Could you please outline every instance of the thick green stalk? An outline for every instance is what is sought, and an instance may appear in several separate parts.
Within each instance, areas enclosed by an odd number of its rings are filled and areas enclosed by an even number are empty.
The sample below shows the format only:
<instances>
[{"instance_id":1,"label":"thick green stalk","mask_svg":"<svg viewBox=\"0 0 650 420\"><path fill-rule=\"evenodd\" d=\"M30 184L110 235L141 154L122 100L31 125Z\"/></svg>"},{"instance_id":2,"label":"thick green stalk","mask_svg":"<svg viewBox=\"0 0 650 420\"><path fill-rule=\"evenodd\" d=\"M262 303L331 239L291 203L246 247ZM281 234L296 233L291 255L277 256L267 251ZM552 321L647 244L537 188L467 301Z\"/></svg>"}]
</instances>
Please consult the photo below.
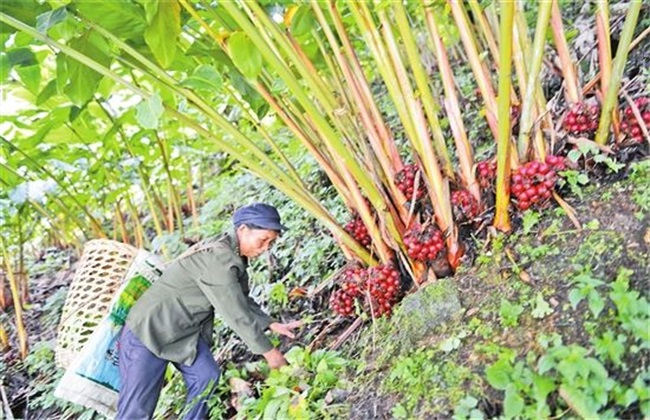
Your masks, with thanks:
<instances>
[{"instance_id":1,"label":"thick green stalk","mask_svg":"<svg viewBox=\"0 0 650 420\"><path fill-rule=\"evenodd\" d=\"M143 192L153 220L156 233L160 237L163 233L162 227L154 204L154 199L159 209L164 214L164 207L159 197L154 188L149 181L149 175L142 161L138 160L138 165L137 169L140 180L142 183L142 187L140 188ZM122 129L121 125L116 122L112 115L103 103L96 97L95 101L111 123L115 128L125 147L128 153L132 158L136 157L130 145L126 135Z\"/></svg>"},{"instance_id":2,"label":"thick green stalk","mask_svg":"<svg viewBox=\"0 0 650 420\"><path fill-rule=\"evenodd\" d=\"M175 216L178 223L178 228L182 236L184 230L182 212L181 213L180 195L174 184L174 179L172 175L168 154L167 145L166 141L160 135L158 131L154 131L154 136L161 152L164 172L166 173L168 180L168 188L170 208ZM170 213L170 231L173 231L173 219Z\"/></svg>"},{"instance_id":3,"label":"thick green stalk","mask_svg":"<svg viewBox=\"0 0 650 420\"><path fill-rule=\"evenodd\" d=\"M221 4L230 14L246 33L252 41L258 48L266 60L278 73L303 107L306 113L312 118L317 130L327 139L327 145L341 158L337 163L342 167L347 168L368 198L379 212L382 207L381 203L385 202L380 192L367 172L356 160L347 148L344 141L324 117L311 98L307 94L304 88L286 65L266 47L264 41L255 27L234 3L226 2ZM395 230L394 222L388 218L387 223L390 230Z\"/></svg>"},{"instance_id":4,"label":"thick green stalk","mask_svg":"<svg viewBox=\"0 0 650 420\"><path fill-rule=\"evenodd\" d=\"M122 201L118 200L115 205L115 218L117 222L121 236L121 242L126 244L130 244L129 237L126 227L125 221L125 217L121 209L121 202Z\"/></svg>"},{"instance_id":5,"label":"thick green stalk","mask_svg":"<svg viewBox=\"0 0 650 420\"><path fill-rule=\"evenodd\" d=\"M296 136L312 155L320 166L331 180L333 185L348 207L350 203L348 191L344 188L345 184L340 176L334 169L329 158L320 150L316 147L310 137L286 111L276 100L262 83L258 82L256 88L279 117Z\"/></svg>"},{"instance_id":6,"label":"thick green stalk","mask_svg":"<svg viewBox=\"0 0 650 420\"><path fill-rule=\"evenodd\" d=\"M391 65L397 75L397 80L402 92L402 97L408 111L407 117L412 123L415 130L415 135L409 139L414 147L419 152L428 186L429 193L435 214L437 223L443 232L447 233L448 257L451 262L460 260L457 234L453 219L448 186L447 182L443 177L442 172L428 135L426 118L421 105L414 95L413 90L409 82L409 77L401 58L397 44L386 15L384 11L378 11L378 15L382 24L382 30L383 38L386 44L388 56L391 61ZM362 8L369 17L369 12L363 3Z\"/></svg>"},{"instance_id":7,"label":"thick green stalk","mask_svg":"<svg viewBox=\"0 0 650 420\"><path fill-rule=\"evenodd\" d=\"M598 42L598 56L601 75L600 84L602 98L606 98L611 77L612 67L612 60L611 53L609 15L608 4L608 0L597 0L596 25L596 30ZM618 134L617 129L617 119L615 112L614 117L614 123L615 133Z\"/></svg>"},{"instance_id":8,"label":"thick green stalk","mask_svg":"<svg viewBox=\"0 0 650 420\"><path fill-rule=\"evenodd\" d=\"M349 88L347 92L342 90L341 94L346 98L350 97L349 101L355 108L367 133L369 143L374 153L374 157L379 163L382 169L385 181L388 185L391 195L398 204L396 209L400 214L399 218L404 221L406 216L402 204L407 200L395 184L395 175L399 168L393 167L394 159L391 159L392 148L386 146L391 139L381 138L386 133L379 128L384 126L383 119L376 120L377 115L372 113L372 108L376 106L371 95L367 94L369 90L364 76L354 72L353 65L341 50L333 33L329 27L322 11L316 2L312 6L333 51L338 67L342 72ZM354 51L348 51L348 56L354 55Z\"/></svg>"},{"instance_id":9,"label":"thick green stalk","mask_svg":"<svg viewBox=\"0 0 650 420\"><path fill-rule=\"evenodd\" d=\"M371 111L371 118L376 124L375 128L378 133L379 138L383 144L383 148L392 163L392 168L397 172L403 168L403 163L401 159L391 132L385 123L382 115L377 105L374 100L369 84L346 29L334 1L328 1L328 10L342 44L344 53L345 53L351 66L352 71L359 82L359 87L364 98L364 106ZM312 5L316 11L318 3L313 1ZM325 19L323 15L322 22ZM329 26L325 24L323 27Z\"/></svg>"},{"instance_id":10,"label":"thick green stalk","mask_svg":"<svg viewBox=\"0 0 650 420\"><path fill-rule=\"evenodd\" d=\"M244 1L240 3L246 8L249 8L254 12L249 14L253 15L256 21L256 27L263 27L272 35L273 39L293 65L293 67L307 83L314 95L330 117L332 121L346 137L354 138L354 131L349 128L355 126L354 121L349 113L345 114L337 114L337 110L341 109L342 105L333 92L330 85L326 79L319 74L304 54L299 46L293 43L290 39L278 26L270 17L268 13L256 2Z\"/></svg>"},{"instance_id":11,"label":"thick green stalk","mask_svg":"<svg viewBox=\"0 0 650 420\"><path fill-rule=\"evenodd\" d=\"M456 91L455 82L450 62L442 40L439 34L438 28L430 8L425 8L425 20L428 30L429 36L433 45L433 51L437 61L440 74L446 99L446 106L445 106L461 163L462 176L466 186L470 191L474 197L480 204L480 191L474 176L472 148L469 142L460 111L461 107ZM469 169L469 175L466 173Z\"/></svg>"},{"instance_id":12,"label":"thick green stalk","mask_svg":"<svg viewBox=\"0 0 650 420\"><path fill-rule=\"evenodd\" d=\"M248 115L248 120L255 126L256 130L260 132L275 154L279 157L281 162L288 168L288 172L295 182L304 189L308 189L304 182L300 177L295 167L289 160L278 144L273 139L252 109L246 105L239 95L232 86L227 86L226 88L230 93L231 98L240 105L240 109Z\"/></svg>"},{"instance_id":13,"label":"thick green stalk","mask_svg":"<svg viewBox=\"0 0 650 420\"><path fill-rule=\"evenodd\" d=\"M416 84L418 92L428 120L437 154L442 163L443 170L446 176L453 180L455 176L452 164L437 114L439 107L431 91L428 81L428 77L423 67L421 59L406 12L404 4L400 2L393 2L394 15L398 28ZM456 144L464 183L468 186L473 184L472 166L473 160L470 145L466 144Z\"/></svg>"},{"instance_id":14,"label":"thick green stalk","mask_svg":"<svg viewBox=\"0 0 650 420\"><path fill-rule=\"evenodd\" d=\"M551 13L551 1L540 2L539 11L535 32L532 55L530 61L530 66L525 94L522 105L518 146L519 158L525 160L529 148L530 140L530 136L534 121L534 111L536 87L538 86L537 80L540 74L546 37L546 33Z\"/></svg>"},{"instance_id":15,"label":"thick green stalk","mask_svg":"<svg viewBox=\"0 0 650 420\"><path fill-rule=\"evenodd\" d=\"M457 25L461 40L464 46L465 51L482 96L486 106L486 118L495 138L498 138L497 103L489 73L482 62L476 46L476 41L469 23L469 20L462 2L454 0L447 0L447 4L450 6L454 20Z\"/></svg>"},{"instance_id":16,"label":"thick green stalk","mask_svg":"<svg viewBox=\"0 0 650 420\"><path fill-rule=\"evenodd\" d=\"M472 13L475 22L477 22L481 30L482 34L485 39L494 62L498 61L499 54L499 50L494 35L490 26L482 10L478 0L469 0L468 2L472 11ZM498 70L498 62L497 65Z\"/></svg>"},{"instance_id":17,"label":"thick green stalk","mask_svg":"<svg viewBox=\"0 0 650 420\"><path fill-rule=\"evenodd\" d=\"M270 176L268 170L249 157L241 153L236 149L232 148L226 143L222 143L216 136L182 113L170 108L166 107L166 111L172 116L180 121L182 121L198 133L206 138L212 140L221 147L221 149L232 155L253 173L270 184L277 188L308 211L323 223L333 234L337 238L346 246L352 250L364 263L371 265L376 265L374 258L369 254L367 250L357 243L355 239L346 232L317 200L308 192L302 192L288 186L276 177Z\"/></svg>"},{"instance_id":18,"label":"thick green stalk","mask_svg":"<svg viewBox=\"0 0 650 420\"><path fill-rule=\"evenodd\" d=\"M510 197L510 149L511 145L510 132L510 103L511 75L512 45L512 38L514 3L509 0L500 0L501 15L500 28L499 103L499 134L497 148L496 208L494 226L505 233L511 229L508 212Z\"/></svg>"},{"instance_id":19,"label":"thick green stalk","mask_svg":"<svg viewBox=\"0 0 650 420\"><path fill-rule=\"evenodd\" d=\"M625 22L622 29L616 55L613 62L612 74L609 83L608 89L604 98L603 105L601 112L599 125L595 140L597 144L603 145L607 142L613 113L615 112L619 89L626 62L637 21L642 4L642 0L633 0L629 4Z\"/></svg>"},{"instance_id":20,"label":"thick green stalk","mask_svg":"<svg viewBox=\"0 0 650 420\"><path fill-rule=\"evenodd\" d=\"M317 131L326 138L325 144L336 158L334 162L337 166L350 190L352 199L358 212L367 228L373 241L378 248L384 246L381 234L374 222L372 214L366 210L363 197L360 191L356 191L359 186L377 211L393 236L398 238L398 229L392 216L385 214L386 200L379 188L375 184L367 169L363 168L348 149L345 143L345 138L335 131L307 93L299 81L281 59L273 53L272 49L268 48L263 37L259 31L242 11L235 4L226 2L221 4L229 13L232 18L237 22L260 51L267 62L276 70L300 103L313 122ZM332 111L331 119L337 125L338 118ZM341 132L345 132L344 128L340 128Z\"/></svg>"},{"instance_id":21,"label":"thick green stalk","mask_svg":"<svg viewBox=\"0 0 650 420\"><path fill-rule=\"evenodd\" d=\"M132 220L133 224L133 231L135 242L135 246L142 249L147 238L143 227L140 221L140 215L137 210L132 201L131 196L128 192L125 195L125 201L131 215Z\"/></svg>"},{"instance_id":22,"label":"thick green stalk","mask_svg":"<svg viewBox=\"0 0 650 420\"><path fill-rule=\"evenodd\" d=\"M567 99L572 104L577 103L581 101L581 94L578 85L578 80L575 68L571 58L568 45L565 36L560 9L558 4L558 0L552 0L551 23L553 36L561 65L562 72L564 77Z\"/></svg>"},{"instance_id":23,"label":"thick green stalk","mask_svg":"<svg viewBox=\"0 0 650 420\"><path fill-rule=\"evenodd\" d=\"M9 283L14 305L14 310L16 326L16 332L19 342L19 351L21 359L25 359L28 353L28 337L23 318L23 310L17 283L12 266L11 267L10 259L4 239L0 240L4 263L4 267Z\"/></svg>"}]
</instances>

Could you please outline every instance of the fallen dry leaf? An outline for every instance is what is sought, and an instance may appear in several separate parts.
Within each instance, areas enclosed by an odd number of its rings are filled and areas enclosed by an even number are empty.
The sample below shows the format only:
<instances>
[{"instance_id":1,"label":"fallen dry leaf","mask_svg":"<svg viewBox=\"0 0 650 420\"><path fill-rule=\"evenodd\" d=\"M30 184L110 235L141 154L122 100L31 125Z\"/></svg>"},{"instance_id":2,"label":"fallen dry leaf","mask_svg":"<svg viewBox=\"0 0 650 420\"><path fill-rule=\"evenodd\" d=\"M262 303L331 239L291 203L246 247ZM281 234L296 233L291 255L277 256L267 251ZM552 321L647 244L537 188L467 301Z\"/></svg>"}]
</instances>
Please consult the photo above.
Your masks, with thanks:
<instances>
[{"instance_id":1,"label":"fallen dry leaf","mask_svg":"<svg viewBox=\"0 0 650 420\"><path fill-rule=\"evenodd\" d=\"M532 284L532 279L530 275L524 270L521 270L519 274L519 276L520 280L527 284Z\"/></svg>"},{"instance_id":2,"label":"fallen dry leaf","mask_svg":"<svg viewBox=\"0 0 650 420\"><path fill-rule=\"evenodd\" d=\"M232 393L239 394L251 395L253 394L250 383L240 378L234 377L229 379L229 384Z\"/></svg>"}]
</instances>

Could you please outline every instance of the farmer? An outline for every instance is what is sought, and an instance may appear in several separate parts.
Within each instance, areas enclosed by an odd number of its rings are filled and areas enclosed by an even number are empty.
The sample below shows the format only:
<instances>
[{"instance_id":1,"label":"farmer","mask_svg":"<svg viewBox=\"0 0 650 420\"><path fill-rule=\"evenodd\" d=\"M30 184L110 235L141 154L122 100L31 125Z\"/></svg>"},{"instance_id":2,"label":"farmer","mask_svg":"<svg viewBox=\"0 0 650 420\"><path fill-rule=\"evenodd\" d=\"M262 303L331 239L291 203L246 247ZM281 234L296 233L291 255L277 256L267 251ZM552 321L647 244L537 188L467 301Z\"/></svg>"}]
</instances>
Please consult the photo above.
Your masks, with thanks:
<instances>
[{"instance_id":1,"label":"farmer","mask_svg":"<svg viewBox=\"0 0 650 420\"><path fill-rule=\"evenodd\" d=\"M282 353L273 346L264 332L267 328L276 333L293 338L292 330L300 325L300 321L283 324L275 322L248 296L249 288L246 270L248 260L266 252L284 229L278 211L270 205L257 203L237 209L233 215L234 231L197 244L192 250L169 265L158 280L137 301L130 312L120 339L119 356L119 367L121 379L117 419L150 419L153 415L162 387L166 367L169 361L181 372L187 387L186 419L207 418L207 401L220 375L220 370L211 353L214 311L243 339L253 353L263 355L271 368L277 368L287 363Z\"/></svg>"}]
</instances>

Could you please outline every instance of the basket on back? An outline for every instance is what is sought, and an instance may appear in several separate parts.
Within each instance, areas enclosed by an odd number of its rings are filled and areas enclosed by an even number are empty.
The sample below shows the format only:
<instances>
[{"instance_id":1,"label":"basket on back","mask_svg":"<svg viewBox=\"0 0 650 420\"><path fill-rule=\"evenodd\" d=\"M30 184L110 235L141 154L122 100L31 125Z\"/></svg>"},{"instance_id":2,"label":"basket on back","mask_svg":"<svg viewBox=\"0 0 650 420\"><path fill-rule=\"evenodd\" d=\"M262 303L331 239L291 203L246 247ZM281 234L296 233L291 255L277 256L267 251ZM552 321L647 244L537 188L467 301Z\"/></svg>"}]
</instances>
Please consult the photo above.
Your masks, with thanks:
<instances>
[{"instance_id":1,"label":"basket on back","mask_svg":"<svg viewBox=\"0 0 650 420\"><path fill-rule=\"evenodd\" d=\"M55 355L56 364L66 369L83 348L97 326L108 313L112 299L124 280L127 273L138 251L136 247L110 240L100 239L89 241L84 247L83 254L72 282L64 306L57 336L57 345Z\"/></svg>"}]
</instances>

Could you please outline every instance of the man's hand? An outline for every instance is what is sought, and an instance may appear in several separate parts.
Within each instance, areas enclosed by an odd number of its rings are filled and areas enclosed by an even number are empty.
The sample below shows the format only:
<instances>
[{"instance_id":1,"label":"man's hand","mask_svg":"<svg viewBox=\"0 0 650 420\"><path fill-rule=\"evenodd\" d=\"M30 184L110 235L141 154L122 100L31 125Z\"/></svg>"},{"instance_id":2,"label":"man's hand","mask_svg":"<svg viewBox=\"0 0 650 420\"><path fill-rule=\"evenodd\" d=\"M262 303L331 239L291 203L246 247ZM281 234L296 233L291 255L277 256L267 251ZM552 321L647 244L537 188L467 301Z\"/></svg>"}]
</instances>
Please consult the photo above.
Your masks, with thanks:
<instances>
[{"instance_id":1,"label":"man's hand","mask_svg":"<svg viewBox=\"0 0 650 420\"><path fill-rule=\"evenodd\" d=\"M295 336L292 331L294 329L303 325L303 321L299 320L283 324L279 323L272 323L269 325L269 329L274 332L288 337L293 339Z\"/></svg>"},{"instance_id":2,"label":"man's hand","mask_svg":"<svg viewBox=\"0 0 650 420\"><path fill-rule=\"evenodd\" d=\"M278 349L274 348L271 350L263 354L264 357L267 361L271 369L276 369L281 367L287 365L287 362L282 353Z\"/></svg>"}]
</instances>

